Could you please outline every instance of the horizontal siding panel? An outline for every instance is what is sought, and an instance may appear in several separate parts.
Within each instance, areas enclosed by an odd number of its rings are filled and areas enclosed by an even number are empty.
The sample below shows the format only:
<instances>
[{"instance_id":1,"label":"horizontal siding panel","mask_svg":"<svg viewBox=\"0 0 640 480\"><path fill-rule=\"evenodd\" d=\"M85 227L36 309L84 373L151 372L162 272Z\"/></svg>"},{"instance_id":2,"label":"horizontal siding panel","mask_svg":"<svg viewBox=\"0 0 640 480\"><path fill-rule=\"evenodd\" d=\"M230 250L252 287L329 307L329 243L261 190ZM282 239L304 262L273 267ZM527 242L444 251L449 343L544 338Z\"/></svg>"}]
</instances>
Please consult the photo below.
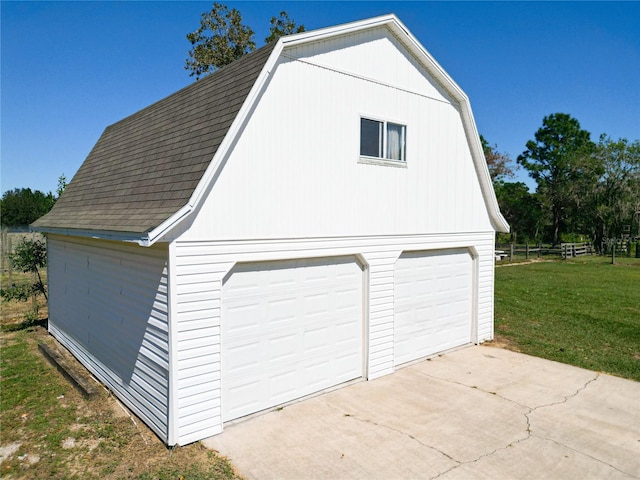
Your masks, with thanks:
<instances>
[{"instance_id":1,"label":"horizontal siding panel","mask_svg":"<svg viewBox=\"0 0 640 480\"><path fill-rule=\"evenodd\" d=\"M63 338L68 348L133 411L150 425L158 435L166 441L168 434L168 346L167 245L146 248L113 242L50 235L48 239L49 251L49 282L53 287L50 297L50 330L58 337Z\"/></svg>"},{"instance_id":2,"label":"horizontal siding panel","mask_svg":"<svg viewBox=\"0 0 640 480\"><path fill-rule=\"evenodd\" d=\"M179 362L187 362L191 360L195 360L196 361L204 357L208 358L212 355L219 355L220 351L220 345L205 344L201 346L197 346L193 348L185 348L181 347L178 351L177 358Z\"/></svg>"},{"instance_id":3,"label":"horizontal siding panel","mask_svg":"<svg viewBox=\"0 0 640 480\"><path fill-rule=\"evenodd\" d=\"M206 305L208 309L212 301L219 307L219 301L215 300L212 300L213 291L210 289L200 291L194 291L187 293L178 294L178 301L180 305L199 303Z\"/></svg>"},{"instance_id":4,"label":"horizontal siding panel","mask_svg":"<svg viewBox=\"0 0 640 480\"><path fill-rule=\"evenodd\" d=\"M211 365L212 367L219 364L220 360L220 354L218 353L213 354L208 352L199 352L202 354L198 356L193 355L183 359L179 360L179 365L181 370L185 369L189 369L193 367L197 367L207 365Z\"/></svg>"},{"instance_id":5,"label":"horizontal siding panel","mask_svg":"<svg viewBox=\"0 0 640 480\"><path fill-rule=\"evenodd\" d=\"M375 351L379 350L383 348L389 348L389 346L393 346L393 342L394 338L393 331L387 332L389 331L379 332L379 335L376 335L375 338L371 338L369 345L371 350Z\"/></svg>"},{"instance_id":6,"label":"horizontal siding panel","mask_svg":"<svg viewBox=\"0 0 640 480\"><path fill-rule=\"evenodd\" d=\"M220 388L220 374L217 372L210 371L206 369L204 371L196 375L189 376L181 376L180 384L181 388L178 395L189 395L194 386L197 389L216 390Z\"/></svg>"},{"instance_id":7,"label":"horizontal siding panel","mask_svg":"<svg viewBox=\"0 0 640 480\"><path fill-rule=\"evenodd\" d=\"M213 282L210 280L208 281L184 283L178 284L176 289L176 293L179 297L185 295L197 293L206 293L210 295L215 292L219 290L220 287L219 282Z\"/></svg>"},{"instance_id":8,"label":"horizontal siding panel","mask_svg":"<svg viewBox=\"0 0 640 480\"><path fill-rule=\"evenodd\" d=\"M375 335L376 337L381 336L393 335L393 320L388 322L382 322L378 324L372 325L370 326L369 331L371 335Z\"/></svg>"},{"instance_id":9,"label":"horizontal siding panel","mask_svg":"<svg viewBox=\"0 0 640 480\"><path fill-rule=\"evenodd\" d=\"M179 293L186 290L179 290L183 288L188 290L188 286L194 284L213 284L213 282L219 281L219 274L205 273L195 271L190 274L180 273L176 278L177 288Z\"/></svg>"},{"instance_id":10,"label":"horizontal siding panel","mask_svg":"<svg viewBox=\"0 0 640 480\"><path fill-rule=\"evenodd\" d=\"M388 348L382 349L371 352L370 361L370 365L377 370L382 370L393 371L393 350Z\"/></svg>"},{"instance_id":11,"label":"horizontal siding panel","mask_svg":"<svg viewBox=\"0 0 640 480\"><path fill-rule=\"evenodd\" d=\"M207 309L190 311L186 312L177 310L176 314L179 314L180 318L185 320L185 322L207 322L211 323L211 320L219 317L220 308L215 308L217 309L205 310ZM178 324L178 329L181 330L181 324Z\"/></svg>"},{"instance_id":12,"label":"horizontal siding panel","mask_svg":"<svg viewBox=\"0 0 640 480\"><path fill-rule=\"evenodd\" d=\"M183 381L188 382L195 382L197 378L203 378L210 375L217 379L220 379L220 364L204 363L202 364L189 367L185 367L178 370L178 376L181 386ZM195 383L189 383L192 385Z\"/></svg>"},{"instance_id":13,"label":"horizontal siding panel","mask_svg":"<svg viewBox=\"0 0 640 480\"><path fill-rule=\"evenodd\" d=\"M201 349L205 349L211 353L217 353L220 351L219 346L219 335L211 335L213 336L193 337L195 338L185 339L180 341L180 346L179 351L182 353L180 354L195 350L200 351Z\"/></svg>"},{"instance_id":14,"label":"horizontal siding panel","mask_svg":"<svg viewBox=\"0 0 640 480\"><path fill-rule=\"evenodd\" d=\"M210 318L190 320L186 320L179 325L178 335L186 335L184 338L191 338L187 335L195 335L201 334L206 336L217 335L221 334L219 325L212 325L215 317L213 314ZM214 312L220 311L217 308ZM194 333L199 332L201 333Z\"/></svg>"},{"instance_id":15,"label":"horizontal siding panel","mask_svg":"<svg viewBox=\"0 0 640 480\"><path fill-rule=\"evenodd\" d=\"M205 301L190 301L184 302L179 299L177 307L178 313L186 313L204 311L210 311L213 309L220 309L220 303L218 299L211 299L210 297Z\"/></svg>"},{"instance_id":16,"label":"horizontal siding panel","mask_svg":"<svg viewBox=\"0 0 640 480\"><path fill-rule=\"evenodd\" d=\"M181 409L193 406L192 412L198 411L198 407L195 407L196 405L203 410L208 407L208 408L219 405L219 400L211 401L211 394L219 389L215 388L210 388L207 390L202 390L200 391L193 389L191 395L184 395L179 397L178 402L179 407L181 410L182 415L188 415L186 411Z\"/></svg>"},{"instance_id":17,"label":"horizontal siding panel","mask_svg":"<svg viewBox=\"0 0 640 480\"><path fill-rule=\"evenodd\" d=\"M369 323L371 327L384 324L393 324L394 317L393 316L393 309L388 311L379 312L376 314L371 314L370 316Z\"/></svg>"},{"instance_id":18,"label":"horizontal siding panel","mask_svg":"<svg viewBox=\"0 0 640 480\"><path fill-rule=\"evenodd\" d=\"M221 433L222 431L221 415L220 408L210 410L211 415L194 423L188 423L182 426L180 432L180 443L184 445Z\"/></svg>"},{"instance_id":19,"label":"horizontal siding panel","mask_svg":"<svg viewBox=\"0 0 640 480\"><path fill-rule=\"evenodd\" d=\"M384 295L380 294L375 295L371 294L370 297L370 305L372 306L377 305L375 306L388 305L393 305L394 301L394 296L393 292L389 292L388 290L384 291Z\"/></svg>"},{"instance_id":20,"label":"horizontal siding panel","mask_svg":"<svg viewBox=\"0 0 640 480\"><path fill-rule=\"evenodd\" d=\"M215 412L221 405L207 405L205 406L197 404L199 405L184 407L184 428L188 430L190 426L198 426L202 427L202 423L207 422L211 417L211 413L212 409ZM194 413L189 413L192 411Z\"/></svg>"},{"instance_id":21,"label":"horizontal siding panel","mask_svg":"<svg viewBox=\"0 0 640 480\"><path fill-rule=\"evenodd\" d=\"M372 317L389 316L393 316L394 308L393 302L389 302L391 303L387 303L380 305L374 305L370 306L370 313Z\"/></svg>"},{"instance_id":22,"label":"horizontal siding panel","mask_svg":"<svg viewBox=\"0 0 640 480\"><path fill-rule=\"evenodd\" d=\"M207 339L208 342L213 343L219 343L220 340L219 335L220 334L219 327L215 328L207 327L206 326L203 328L189 328L191 329L184 328L178 332L177 337L179 344L190 341L190 340Z\"/></svg>"},{"instance_id":23,"label":"horizontal siding panel","mask_svg":"<svg viewBox=\"0 0 640 480\"><path fill-rule=\"evenodd\" d=\"M249 241L177 242L176 247L182 268L178 268L176 274L176 294L177 322L175 331L177 336L179 437L181 443L197 436L200 430L199 423L221 429L219 408L211 408L220 402L220 354L220 294L223 278L234 263L268 261L359 254L366 261L368 312L367 377L371 379L393 372L394 350L394 282L396 261L402 251L421 251L456 247L461 248L473 246L478 253L477 266L477 287L478 303L475 308L479 323L477 330L479 339L487 338L491 330L493 300L483 298L493 292L493 262L486 262L486 268L482 262L482 255L492 255L492 231L479 234L433 235L365 238L349 237L330 239L304 239ZM200 264L197 258L188 258L191 252L199 252L194 257L206 258L209 263Z\"/></svg>"},{"instance_id":24,"label":"horizontal siding panel","mask_svg":"<svg viewBox=\"0 0 640 480\"><path fill-rule=\"evenodd\" d=\"M202 269L202 265L194 264L191 264L178 267L180 272L180 277L188 277L194 275L201 275ZM225 268L223 267L219 267L215 264L211 265L211 269L212 267L211 273L218 273L217 270L219 268Z\"/></svg>"}]
</instances>

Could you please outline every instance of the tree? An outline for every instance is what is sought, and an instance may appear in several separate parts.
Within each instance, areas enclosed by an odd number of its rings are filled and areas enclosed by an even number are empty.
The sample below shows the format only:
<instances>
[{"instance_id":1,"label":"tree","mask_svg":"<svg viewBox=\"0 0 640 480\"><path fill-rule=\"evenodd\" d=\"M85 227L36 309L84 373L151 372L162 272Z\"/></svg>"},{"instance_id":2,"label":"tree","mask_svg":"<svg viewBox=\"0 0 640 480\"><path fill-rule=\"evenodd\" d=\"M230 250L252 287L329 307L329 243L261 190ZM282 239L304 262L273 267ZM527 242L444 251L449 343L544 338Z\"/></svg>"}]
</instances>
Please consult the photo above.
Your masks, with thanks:
<instances>
[{"instance_id":1,"label":"tree","mask_svg":"<svg viewBox=\"0 0 640 480\"><path fill-rule=\"evenodd\" d=\"M57 195L57 199L60 198L60 197L66 188L67 184L67 179L64 173L59 176L58 180L57 191L56 189Z\"/></svg>"},{"instance_id":2,"label":"tree","mask_svg":"<svg viewBox=\"0 0 640 480\"><path fill-rule=\"evenodd\" d=\"M640 140L630 142L625 138L615 141L603 133L595 149L593 155L596 161L601 167L601 173L592 197L592 215L591 230L595 245L599 247L605 237L611 238L620 237L624 231L625 226L634 227L634 222L640 222L638 218L640 211Z\"/></svg>"},{"instance_id":3,"label":"tree","mask_svg":"<svg viewBox=\"0 0 640 480\"><path fill-rule=\"evenodd\" d=\"M37 279L33 284L20 286L12 285L6 289L0 289L0 296L6 300L16 299L17 300L26 301L30 297L42 294L47 299L47 294L45 285L40 274L40 268L45 268L47 257L45 243L41 240L30 240L24 237L21 242L17 245L13 253L8 256L13 266L25 273L33 273Z\"/></svg>"},{"instance_id":4,"label":"tree","mask_svg":"<svg viewBox=\"0 0 640 480\"><path fill-rule=\"evenodd\" d=\"M579 121L567 114L557 113L544 117L542 126L535 134L535 140L528 141L526 145L527 149L517 158L517 162L529 171L529 175L536 181L538 186L537 193L543 197L545 206L549 209L551 218L551 229L550 236L554 244L558 242L561 233L565 231L567 222L575 208L580 202L586 183L593 183L597 176L597 167L591 154L594 148L588 131L581 129Z\"/></svg>"},{"instance_id":5,"label":"tree","mask_svg":"<svg viewBox=\"0 0 640 480\"><path fill-rule=\"evenodd\" d=\"M277 40L280 37L296 33L300 33L305 31L304 25L296 26L294 20L290 19L286 11L281 11L279 17L272 17L270 21L270 35L264 39L266 44L267 44Z\"/></svg>"},{"instance_id":6,"label":"tree","mask_svg":"<svg viewBox=\"0 0 640 480\"><path fill-rule=\"evenodd\" d=\"M186 36L193 48L188 53L189 57L186 61L185 69L190 71L190 77L195 75L197 79L201 76L212 72L230 63L255 49L256 45L253 39L254 33L250 27L242 24L242 18L240 12L234 8L229 10L227 6L216 2L210 12L202 13L199 28Z\"/></svg>"},{"instance_id":7,"label":"tree","mask_svg":"<svg viewBox=\"0 0 640 480\"><path fill-rule=\"evenodd\" d=\"M491 178L494 183L514 176L514 172L512 166L512 160L509 155L498 151L497 145L491 146L487 140L481 135L480 136L483 150Z\"/></svg>"},{"instance_id":8,"label":"tree","mask_svg":"<svg viewBox=\"0 0 640 480\"><path fill-rule=\"evenodd\" d=\"M526 240L537 240L543 223L542 205L538 195L530 192L526 184L522 182L499 182L495 184L495 190L501 212L511 227L511 241L516 242Z\"/></svg>"},{"instance_id":9,"label":"tree","mask_svg":"<svg viewBox=\"0 0 640 480\"><path fill-rule=\"evenodd\" d=\"M52 193L46 194L38 190L34 192L29 188L22 188L5 192L0 202L0 207L1 225L14 227L28 225L43 215L49 212L55 203L55 199Z\"/></svg>"}]
</instances>

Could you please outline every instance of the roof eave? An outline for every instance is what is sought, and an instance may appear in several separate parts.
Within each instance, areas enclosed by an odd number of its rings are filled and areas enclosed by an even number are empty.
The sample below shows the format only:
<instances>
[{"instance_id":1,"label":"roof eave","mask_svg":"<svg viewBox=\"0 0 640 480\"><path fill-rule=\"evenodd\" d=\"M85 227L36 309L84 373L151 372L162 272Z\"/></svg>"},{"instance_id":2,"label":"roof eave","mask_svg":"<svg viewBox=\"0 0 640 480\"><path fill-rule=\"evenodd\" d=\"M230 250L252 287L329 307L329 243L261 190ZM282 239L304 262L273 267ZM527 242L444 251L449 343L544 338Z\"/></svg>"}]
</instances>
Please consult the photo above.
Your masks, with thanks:
<instances>
[{"instance_id":1,"label":"roof eave","mask_svg":"<svg viewBox=\"0 0 640 480\"><path fill-rule=\"evenodd\" d=\"M57 235L78 237L123 242L136 243L142 246L151 246L148 242L148 237L146 233L127 232L95 230L64 228L30 225L32 230L46 234L53 234Z\"/></svg>"}]
</instances>

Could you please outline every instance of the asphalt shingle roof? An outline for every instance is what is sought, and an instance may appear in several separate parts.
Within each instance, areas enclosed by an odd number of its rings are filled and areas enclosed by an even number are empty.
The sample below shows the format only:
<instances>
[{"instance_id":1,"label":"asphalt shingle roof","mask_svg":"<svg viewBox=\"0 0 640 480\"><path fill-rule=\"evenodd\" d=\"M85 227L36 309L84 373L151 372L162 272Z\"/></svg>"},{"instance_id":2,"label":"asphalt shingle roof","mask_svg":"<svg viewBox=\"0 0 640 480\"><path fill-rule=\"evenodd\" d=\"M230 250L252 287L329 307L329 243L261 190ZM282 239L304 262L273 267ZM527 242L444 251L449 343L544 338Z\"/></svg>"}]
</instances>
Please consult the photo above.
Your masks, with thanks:
<instances>
[{"instance_id":1,"label":"asphalt shingle roof","mask_svg":"<svg viewBox=\"0 0 640 480\"><path fill-rule=\"evenodd\" d=\"M266 62L274 46L273 42L154 104L106 128L102 135L52 210L32 224L36 228L54 228L121 232L143 234L158 226L187 203L224 138Z\"/></svg>"}]
</instances>

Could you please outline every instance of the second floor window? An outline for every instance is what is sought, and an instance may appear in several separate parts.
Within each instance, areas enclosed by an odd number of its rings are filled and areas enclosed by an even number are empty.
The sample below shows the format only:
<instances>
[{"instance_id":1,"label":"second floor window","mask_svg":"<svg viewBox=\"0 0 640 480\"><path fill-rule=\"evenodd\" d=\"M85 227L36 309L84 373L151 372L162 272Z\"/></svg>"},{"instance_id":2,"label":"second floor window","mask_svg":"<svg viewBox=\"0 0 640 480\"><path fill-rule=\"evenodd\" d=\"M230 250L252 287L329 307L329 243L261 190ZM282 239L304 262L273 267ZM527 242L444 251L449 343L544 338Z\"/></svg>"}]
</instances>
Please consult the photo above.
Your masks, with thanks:
<instances>
[{"instance_id":1,"label":"second floor window","mask_svg":"<svg viewBox=\"0 0 640 480\"><path fill-rule=\"evenodd\" d=\"M361 118L360 155L362 156L378 158L387 160L406 161L406 126L389 122L369 119L365 118Z\"/></svg>"}]
</instances>

